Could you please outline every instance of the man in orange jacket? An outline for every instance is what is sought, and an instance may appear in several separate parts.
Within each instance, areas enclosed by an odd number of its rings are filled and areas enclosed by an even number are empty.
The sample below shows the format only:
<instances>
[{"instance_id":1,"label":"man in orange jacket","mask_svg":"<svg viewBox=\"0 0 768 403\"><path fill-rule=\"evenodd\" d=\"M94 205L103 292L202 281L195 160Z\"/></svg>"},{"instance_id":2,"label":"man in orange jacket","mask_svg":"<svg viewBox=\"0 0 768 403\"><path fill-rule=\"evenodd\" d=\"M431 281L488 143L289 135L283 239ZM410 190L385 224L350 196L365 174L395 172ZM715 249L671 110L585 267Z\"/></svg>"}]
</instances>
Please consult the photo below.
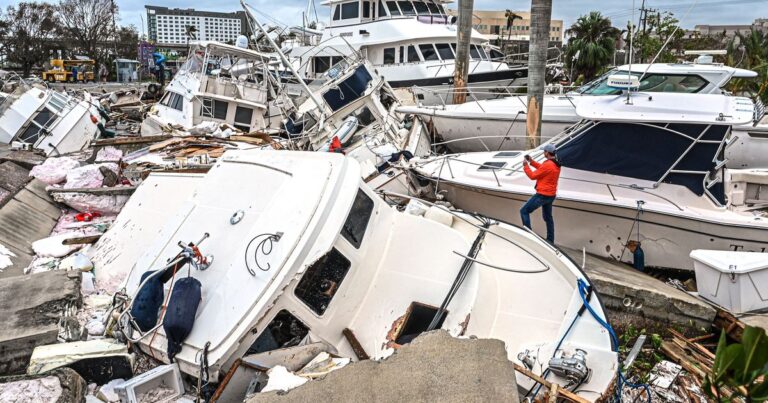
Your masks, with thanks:
<instances>
[{"instance_id":1,"label":"man in orange jacket","mask_svg":"<svg viewBox=\"0 0 768 403\"><path fill-rule=\"evenodd\" d=\"M536 181L535 188L536 192L523 206L520 211L522 222L525 227L531 229L530 214L541 206L542 210L542 215L546 225L547 234L546 237L547 241L554 245L554 222L552 212L552 205L556 197L558 183L560 172L560 164L555 157L556 149L554 145L550 144L546 144L543 148L546 160L542 164L532 160L527 154L523 163L523 170L529 178ZM535 170L531 170L531 165Z\"/></svg>"}]
</instances>

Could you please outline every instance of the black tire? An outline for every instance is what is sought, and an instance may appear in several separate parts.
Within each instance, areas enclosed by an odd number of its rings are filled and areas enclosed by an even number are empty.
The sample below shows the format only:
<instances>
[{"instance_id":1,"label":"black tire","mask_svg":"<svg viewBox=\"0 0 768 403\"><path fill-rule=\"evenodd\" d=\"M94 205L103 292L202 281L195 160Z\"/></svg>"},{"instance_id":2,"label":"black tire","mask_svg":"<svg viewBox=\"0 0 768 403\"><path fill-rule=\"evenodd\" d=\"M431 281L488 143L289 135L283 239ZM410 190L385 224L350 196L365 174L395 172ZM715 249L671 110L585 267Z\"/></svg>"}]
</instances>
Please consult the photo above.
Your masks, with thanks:
<instances>
[{"instance_id":1,"label":"black tire","mask_svg":"<svg viewBox=\"0 0 768 403\"><path fill-rule=\"evenodd\" d=\"M147 92L153 96L155 96L159 93L160 89L160 87L158 84L152 83L150 84L149 84L147 88Z\"/></svg>"}]
</instances>

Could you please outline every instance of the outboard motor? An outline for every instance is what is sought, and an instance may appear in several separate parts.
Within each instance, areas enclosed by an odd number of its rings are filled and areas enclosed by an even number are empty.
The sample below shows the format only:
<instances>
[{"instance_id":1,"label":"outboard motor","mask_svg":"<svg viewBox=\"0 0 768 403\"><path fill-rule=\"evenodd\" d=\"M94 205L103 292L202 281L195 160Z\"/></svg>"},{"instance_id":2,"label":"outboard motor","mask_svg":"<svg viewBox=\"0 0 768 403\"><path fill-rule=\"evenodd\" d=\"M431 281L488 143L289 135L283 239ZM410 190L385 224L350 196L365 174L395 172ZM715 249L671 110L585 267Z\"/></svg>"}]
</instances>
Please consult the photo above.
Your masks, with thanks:
<instances>
[{"instance_id":1,"label":"outboard motor","mask_svg":"<svg viewBox=\"0 0 768 403\"><path fill-rule=\"evenodd\" d=\"M572 355L567 356L563 350L558 350L553 358L551 358L548 364L548 369L556 375L566 379L573 384L580 384L588 381L592 371L587 367L586 360L587 353L583 350L577 348Z\"/></svg>"}]
</instances>

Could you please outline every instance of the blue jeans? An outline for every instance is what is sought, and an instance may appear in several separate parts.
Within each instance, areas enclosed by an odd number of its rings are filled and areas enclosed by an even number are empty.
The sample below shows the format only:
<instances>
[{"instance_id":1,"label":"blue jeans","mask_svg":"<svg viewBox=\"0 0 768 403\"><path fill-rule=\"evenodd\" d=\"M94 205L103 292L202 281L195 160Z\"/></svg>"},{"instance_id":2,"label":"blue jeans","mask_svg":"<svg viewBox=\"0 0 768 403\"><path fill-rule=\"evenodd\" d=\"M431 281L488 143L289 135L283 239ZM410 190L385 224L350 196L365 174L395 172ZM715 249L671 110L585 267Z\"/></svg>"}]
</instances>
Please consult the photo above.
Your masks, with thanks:
<instances>
[{"instance_id":1,"label":"blue jeans","mask_svg":"<svg viewBox=\"0 0 768 403\"><path fill-rule=\"evenodd\" d=\"M530 229L532 229L530 221L530 214L541 207L542 209L542 217L546 224L546 239L552 244L554 244L554 235L555 231L554 226L554 222L552 212L552 205L555 200L555 196L545 196L537 193L532 196L523 206L520 210L521 219L524 226Z\"/></svg>"}]
</instances>

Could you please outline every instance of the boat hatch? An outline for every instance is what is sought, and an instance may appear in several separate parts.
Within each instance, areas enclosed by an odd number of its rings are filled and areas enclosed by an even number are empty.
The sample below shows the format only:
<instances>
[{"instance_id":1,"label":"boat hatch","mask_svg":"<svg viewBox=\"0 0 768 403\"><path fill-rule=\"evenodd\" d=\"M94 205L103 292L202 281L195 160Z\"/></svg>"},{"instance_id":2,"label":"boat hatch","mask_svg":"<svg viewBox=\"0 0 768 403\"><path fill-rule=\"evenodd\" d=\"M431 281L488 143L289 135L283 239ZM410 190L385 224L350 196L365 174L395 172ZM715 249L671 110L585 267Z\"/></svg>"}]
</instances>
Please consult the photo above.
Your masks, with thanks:
<instances>
[{"instance_id":1,"label":"boat hatch","mask_svg":"<svg viewBox=\"0 0 768 403\"><path fill-rule=\"evenodd\" d=\"M501 152L498 152L492 157L497 158L511 158L519 156L521 152L517 151L505 151Z\"/></svg>"},{"instance_id":2,"label":"boat hatch","mask_svg":"<svg viewBox=\"0 0 768 403\"><path fill-rule=\"evenodd\" d=\"M395 343L400 345L409 343L420 334L426 331L435 316L438 312L438 308L417 302L412 302L405 315L404 321L395 338ZM448 310L444 311L437 324L437 329L441 328L444 321L448 313Z\"/></svg>"},{"instance_id":3,"label":"boat hatch","mask_svg":"<svg viewBox=\"0 0 768 403\"><path fill-rule=\"evenodd\" d=\"M506 166L506 162L500 161L491 161L487 162L484 162L478 169L478 171L489 170L496 170L502 168Z\"/></svg>"},{"instance_id":4,"label":"boat hatch","mask_svg":"<svg viewBox=\"0 0 768 403\"><path fill-rule=\"evenodd\" d=\"M365 92L373 78L364 66L360 65L352 75L347 78L336 87L331 89L322 96L334 112L356 100L362 96Z\"/></svg>"},{"instance_id":5,"label":"boat hatch","mask_svg":"<svg viewBox=\"0 0 768 403\"><path fill-rule=\"evenodd\" d=\"M247 351L246 355L261 353L295 346L299 344L306 337L309 332L309 328L292 314L286 310L280 310Z\"/></svg>"},{"instance_id":6,"label":"boat hatch","mask_svg":"<svg viewBox=\"0 0 768 403\"><path fill-rule=\"evenodd\" d=\"M334 248L311 265L301 279L294 292L297 298L300 300L315 313L322 316L328 307L332 299L338 290L351 265L350 261L335 248Z\"/></svg>"}]
</instances>

